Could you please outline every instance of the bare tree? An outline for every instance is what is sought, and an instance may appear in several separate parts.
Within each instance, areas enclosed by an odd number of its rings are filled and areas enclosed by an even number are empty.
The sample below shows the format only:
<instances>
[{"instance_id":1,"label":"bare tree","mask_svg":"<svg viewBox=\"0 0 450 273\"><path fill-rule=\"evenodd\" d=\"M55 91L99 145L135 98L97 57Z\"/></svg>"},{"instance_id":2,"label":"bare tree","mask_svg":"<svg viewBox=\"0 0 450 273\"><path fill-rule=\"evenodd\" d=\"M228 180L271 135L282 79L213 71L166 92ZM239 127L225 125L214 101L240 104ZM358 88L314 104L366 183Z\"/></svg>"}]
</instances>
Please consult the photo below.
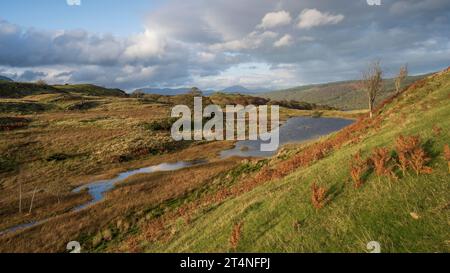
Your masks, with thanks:
<instances>
[{"instance_id":1,"label":"bare tree","mask_svg":"<svg viewBox=\"0 0 450 273\"><path fill-rule=\"evenodd\" d=\"M38 188L36 186L33 192L30 204L29 210L29 214L31 214L33 206L34 198L35 200L35 195L37 191Z\"/></svg>"},{"instance_id":2,"label":"bare tree","mask_svg":"<svg viewBox=\"0 0 450 273\"><path fill-rule=\"evenodd\" d=\"M42 79L38 79L40 80L36 81L36 84L42 86L46 86L47 84L47 82Z\"/></svg>"},{"instance_id":3,"label":"bare tree","mask_svg":"<svg viewBox=\"0 0 450 273\"><path fill-rule=\"evenodd\" d=\"M407 65L403 65L400 69L399 74L396 76L395 81L396 93L399 94L401 90L402 86L402 84L408 75L408 67Z\"/></svg>"},{"instance_id":4,"label":"bare tree","mask_svg":"<svg viewBox=\"0 0 450 273\"><path fill-rule=\"evenodd\" d=\"M188 94L193 96L195 97L199 97L203 96L203 92L198 88L197 87L193 87L188 93Z\"/></svg>"},{"instance_id":5,"label":"bare tree","mask_svg":"<svg viewBox=\"0 0 450 273\"><path fill-rule=\"evenodd\" d=\"M367 94L368 95L369 103L370 118L373 118L373 113L376 99L379 94L382 90L383 86L383 81L382 77L383 73L379 61L375 61L370 63L366 71L363 72L362 79L361 83L362 87Z\"/></svg>"},{"instance_id":6,"label":"bare tree","mask_svg":"<svg viewBox=\"0 0 450 273\"><path fill-rule=\"evenodd\" d=\"M22 213L22 183L20 180L19 185L19 213Z\"/></svg>"}]
</instances>

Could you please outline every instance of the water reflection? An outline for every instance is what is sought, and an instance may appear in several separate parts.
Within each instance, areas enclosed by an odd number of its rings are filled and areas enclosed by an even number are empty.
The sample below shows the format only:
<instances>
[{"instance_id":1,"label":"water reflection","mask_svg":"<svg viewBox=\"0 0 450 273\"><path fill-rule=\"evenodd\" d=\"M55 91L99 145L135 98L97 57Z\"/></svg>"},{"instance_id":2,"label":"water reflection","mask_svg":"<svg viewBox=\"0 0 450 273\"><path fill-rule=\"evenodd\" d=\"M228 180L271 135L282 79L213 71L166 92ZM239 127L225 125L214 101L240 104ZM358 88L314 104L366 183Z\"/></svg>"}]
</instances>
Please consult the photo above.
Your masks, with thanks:
<instances>
[{"instance_id":1,"label":"water reflection","mask_svg":"<svg viewBox=\"0 0 450 273\"><path fill-rule=\"evenodd\" d=\"M314 139L338 131L354 122L352 120L336 118L323 118L301 117L296 117L294 118L290 118L280 129L280 146L288 143L301 142ZM270 152L264 152L260 151L260 147L261 143L269 143L259 140L247 140L243 141L238 141L236 145L233 149L220 152L221 158L226 158L234 156L245 157L269 157L275 155L278 151Z\"/></svg>"}]
</instances>

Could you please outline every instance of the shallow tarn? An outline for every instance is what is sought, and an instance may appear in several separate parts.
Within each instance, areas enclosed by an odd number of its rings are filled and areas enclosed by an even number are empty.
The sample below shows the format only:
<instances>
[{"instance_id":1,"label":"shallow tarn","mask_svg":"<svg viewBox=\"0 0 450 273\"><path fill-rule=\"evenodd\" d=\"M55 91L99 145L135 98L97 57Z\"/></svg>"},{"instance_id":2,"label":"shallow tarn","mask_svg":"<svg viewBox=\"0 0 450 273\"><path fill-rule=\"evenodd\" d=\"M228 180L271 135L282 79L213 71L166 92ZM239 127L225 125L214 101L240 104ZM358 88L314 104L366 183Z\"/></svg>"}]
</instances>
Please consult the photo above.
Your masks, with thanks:
<instances>
[{"instance_id":1,"label":"shallow tarn","mask_svg":"<svg viewBox=\"0 0 450 273\"><path fill-rule=\"evenodd\" d=\"M314 139L338 131L354 122L353 120L338 118L324 118L302 117L295 117L287 120L285 124L280 127L280 146L291 143L301 142ZM262 152L260 149L261 144L267 142L259 140L246 140L244 141L238 141L236 145L233 149L227 150L220 153L221 158L226 158L234 156L243 157L269 157L275 155L278 151L268 152Z\"/></svg>"}]
</instances>

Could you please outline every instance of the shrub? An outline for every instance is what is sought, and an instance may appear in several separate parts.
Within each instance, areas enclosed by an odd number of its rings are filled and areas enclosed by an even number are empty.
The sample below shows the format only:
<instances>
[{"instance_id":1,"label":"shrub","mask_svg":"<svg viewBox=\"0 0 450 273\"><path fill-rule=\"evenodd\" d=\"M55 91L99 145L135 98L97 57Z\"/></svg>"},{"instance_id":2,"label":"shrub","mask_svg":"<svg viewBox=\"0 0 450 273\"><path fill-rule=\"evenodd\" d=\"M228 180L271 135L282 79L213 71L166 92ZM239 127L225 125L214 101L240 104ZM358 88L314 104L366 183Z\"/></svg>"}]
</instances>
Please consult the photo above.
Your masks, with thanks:
<instances>
[{"instance_id":1,"label":"shrub","mask_svg":"<svg viewBox=\"0 0 450 273\"><path fill-rule=\"evenodd\" d=\"M177 121L176 117L163 120L155 121L148 123L144 125L145 129L152 131L167 131L171 130L173 123Z\"/></svg>"},{"instance_id":2,"label":"shrub","mask_svg":"<svg viewBox=\"0 0 450 273\"><path fill-rule=\"evenodd\" d=\"M16 117L0 117L0 131L11 131L17 129L23 128L27 126L30 122L30 120L28 119Z\"/></svg>"},{"instance_id":3,"label":"shrub","mask_svg":"<svg viewBox=\"0 0 450 273\"><path fill-rule=\"evenodd\" d=\"M391 165L392 157L390 151L386 148L376 148L373 152L371 156L371 160L373 164L377 176L386 176L396 178L396 177L393 171L393 166Z\"/></svg>"},{"instance_id":4,"label":"shrub","mask_svg":"<svg viewBox=\"0 0 450 273\"><path fill-rule=\"evenodd\" d=\"M364 174L368 171L368 161L361 158L361 153L360 151L354 155L350 164L350 172L355 188L360 188L363 184L364 183L363 178Z\"/></svg>"},{"instance_id":5,"label":"shrub","mask_svg":"<svg viewBox=\"0 0 450 273\"><path fill-rule=\"evenodd\" d=\"M432 129L433 130L433 134L436 136L440 136L441 132L442 132L442 128L438 127L439 126L434 125Z\"/></svg>"},{"instance_id":6,"label":"shrub","mask_svg":"<svg viewBox=\"0 0 450 273\"><path fill-rule=\"evenodd\" d=\"M422 146L422 142L419 136L404 136L400 135L396 140L396 151L398 155L399 161L398 165L402 171L404 176L409 168L413 169L416 173L418 175L422 173L427 174L431 173L432 169L426 165L430 160L427 155Z\"/></svg>"},{"instance_id":7,"label":"shrub","mask_svg":"<svg viewBox=\"0 0 450 273\"><path fill-rule=\"evenodd\" d=\"M36 81L36 85L40 86L44 86L48 85L47 82L42 79L38 79L40 80Z\"/></svg>"},{"instance_id":8,"label":"shrub","mask_svg":"<svg viewBox=\"0 0 450 273\"><path fill-rule=\"evenodd\" d=\"M432 169L426 165L430 160L430 159L422 148L421 147L414 150L411 156L411 166L416 173L417 175L422 174L428 174L432 173Z\"/></svg>"},{"instance_id":9,"label":"shrub","mask_svg":"<svg viewBox=\"0 0 450 273\"><path fill-rule=\"evenodd\" d=\"M319 118L322 117L323 113L319 111L314 111L311 115L311 117L315 118Z\"/></svg>"},{"instance_id":10,"label":"shrub","mask_svg":"<svg viewBox=\"0 0 450 273\"><path fill-rule=\"evenodd\" d=\"M93 108L95 108L101 104L99 102L91 101L80 101L82 102L77 102L73 104L66 107L66 110L71 111L78 111L89 110Z\"/></svg>"},{"instance_id":11,"label":"shrub","mask_svg":"<svg viewBox=\"0 0 450 273\"><path fill-rule=\"evenodd\" d=\"M314 182L312 185L312 196L311 198L312 204L316 209L320 209L324 207L326 203L326 199L328 190L326 188L317 186L316 182L315 184Z\"/></svg>"},{"instance_id":12,"label":"shrub","mask_svg":"<svg viewBox=\"0 0 450 273\"><path fill-rule=\"evenodd\" d=\"M14 159L0 155L0 174L3 173L14 171L17 167L18 165L16 161Z\"/></svg>"},{"instance_id":13,"label":"shrub","mask_svg":"<svg viewBox=\"0 0 450 273\"><path fill-rule=\"evenodd\" d=\"M236 251L237 248L240 240L242 230L243 222L236 223L233 227L232 233L230 239L230 244L233 251Z\"/></svg>"},{"instance_id":14,"label":"shrub","mask_svg":"<svg viewBox=\"0 0 450 273\"><path fill-rule=\"evenodd\" d=\"M57 154L53 154L46 158L48 159L46 159L48 162L53 161L63 161L68 159L69 157L69 155L61 153L55 153Z\"/></svg>"}]
</instances>

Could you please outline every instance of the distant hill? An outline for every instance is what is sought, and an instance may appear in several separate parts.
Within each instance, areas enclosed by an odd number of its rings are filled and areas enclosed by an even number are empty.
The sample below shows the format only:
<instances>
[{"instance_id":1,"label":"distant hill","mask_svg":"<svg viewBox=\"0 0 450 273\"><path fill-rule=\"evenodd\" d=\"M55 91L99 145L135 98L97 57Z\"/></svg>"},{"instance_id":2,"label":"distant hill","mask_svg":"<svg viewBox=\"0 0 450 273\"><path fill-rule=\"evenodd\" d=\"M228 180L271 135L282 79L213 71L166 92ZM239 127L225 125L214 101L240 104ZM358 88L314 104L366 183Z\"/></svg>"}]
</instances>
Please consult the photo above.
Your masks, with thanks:
<instances>
[{"instance_id":1,"label":"distant hill","mask_svg":"<svg viewBox=\"0 0 450 273\"><path fill-rule=\"evenodd\" d=\"M13 82L13 80L7 77L3 76L0 75L0 81Z\"/></svg>"},{"instance_id":2,"label":"distant hill","mask_svg":"<svg viewBox=\"0 0 450 273\"><path fill-rule=\"evenodd\" d=\"M246 106L249 105L278 105L286 108L302 110L333 110L333 108L326 105L319 105L311 103L294 101L280 100L272 100L252 95L248 95L242 94L217 92L208 97L210 101L214 104L222 106L231 105L237 105L237 104Z\"/></svg>"},{"instance_id":3,"label":"distant hill","mask_svg":"<svg viewBox=\"0 0 450 273\"><path fill-rule=\"evenodd\" d=\"M85 95L90 96L103 96L126 97L127 95L125 92L119 89L110 89L94 85L87 84L73 85L49 85L33 83L22 83L16 82L0 81L0 98L21 98L26 96L44 94L54 94L73 93Z\"/></svg>"},{"instance_id":4,"label":"distant hill","mask_svg":"<svg viewBox=\"0 0 450 273\"><path fill-rule=\"evenodd\" d=\"M269 91L269 89L263 88L259 88L249 89L243 86L239 85L235 85L224 89L221 91L228 93L235 93L248 94L252 94L256 93L265 92Z\"/></svg>"},{"instance_id":5,"label":"distant hill","mask_svg":"<svg viewBox=\"0 0 450 273\"><path fill-rule=\"evenodd\" d=\"M189 92L191 88L178 88L174 89L170 88L142 88L134 91L133 93L156 94L154 95L166 95L173 96L178 95L185 94Z\"/></svg>"},{"instance_id":6,"label":"distant hill","mask_svg":"<svg viewBox=\"0 0 450 273\"><path fill-rule=\"evenodd\" d=\"M141 88L134 91L133 93L140 93L147 94L164 95L173 96L187 94L192 88L182 87L184 88ZM225 93L229 93L252 94L270 91L267 89L261 88L253 89L249 89L243 86L235 85L236 86L227 87L219 92ZM217 91L210 89L202 90L204 95L212 95Z\"/></svg>"},{"instance_id":7,"label":"distant hill","mask_svg":"<svg viewBox=\"0 0 450 273\"><path fill-rule=\"evenodd\" d=\"M222 91L226 93L239 93L244 94L253 93L255 92L243 86L237 85L223 89Z\"/></svg>"},{"instance_id":8,"label":"distant hill","mask_svg":"<svg viewBox=\"0 0 450 273\"><path fill-rule=\"evenodd\" d=\"M365 92L362 91L359 86L359 81L342 81L322 84L302 86L288 89L258 94L258 96L276 100L290 100L303 101L316 104L327 105L341 109L347 110L366 109L367 107L367 100ZM377 102L380 102L391 95L395 92L394 83L393 79L385 80L385 89L378 98ZM406 79L404 86L406 86L420 79L424 78L430 74L427 75L411 76Z\"/></svg>"},{"instance_id":9,"label":"distant hill","mask_svg":"<svg viewBox=\"0 0 450 273\"><path fill-rule=\"evenodd\" d=\"M208 97L213 102L211 103L222 106L229 105L235 105L237 104L246 106L249 105L263 105L267 104L270 100L268 99L252 96L240 94L233 93L233 94L221 92L217 92Z\"/></svg>"},{"instance_id":10,"label":"distant hill","mask_svg":"<svg viewBox=\"0 0 450 273\"><path fill-rule=\"evenodd\" d=\"M126 92L122 90L118 89L112 89L94 85L90 84L79 84L75 85L54 85L53 87L59 90L67 92L83 94L83 95L96 96L107 96L122 97L126 97L128 96Z\"/></svg>"}]
</instances>

